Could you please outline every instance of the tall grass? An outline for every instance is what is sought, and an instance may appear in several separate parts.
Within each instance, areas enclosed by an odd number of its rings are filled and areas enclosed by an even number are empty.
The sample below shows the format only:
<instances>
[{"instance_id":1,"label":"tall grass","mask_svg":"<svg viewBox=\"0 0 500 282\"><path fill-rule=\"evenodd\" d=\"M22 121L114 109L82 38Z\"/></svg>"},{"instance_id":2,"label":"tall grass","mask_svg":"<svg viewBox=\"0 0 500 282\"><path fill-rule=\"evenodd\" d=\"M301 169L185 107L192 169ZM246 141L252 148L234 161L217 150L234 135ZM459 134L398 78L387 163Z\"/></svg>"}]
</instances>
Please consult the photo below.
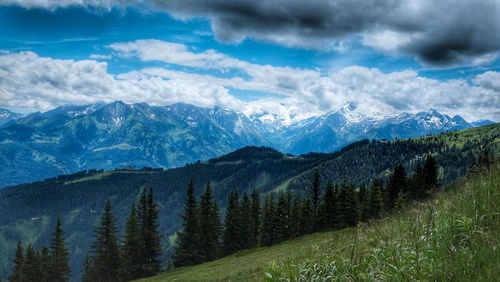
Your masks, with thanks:
<instances>
[{"instance_id":1,"label":"tall grass","mask_svg":"<svg viewBox=\"0 0 500 282\"><path fill-rule=\"evenodd\" d=\"M457 281L498 281L500 277L500 252L499 248L500 230L500 167L496 164L486 171L479 172L449 186L430 200L423 203L415 203L389 218L367 224L362 224L352 232L352 239L341 242L332 238L320 257L312 258L297 264L289 263L281 264L273 260L265 270L265 280L272 281L374 281L380 280L401 281L431 280L436 281L450 280Z\"/></svg>"}]
</instances>

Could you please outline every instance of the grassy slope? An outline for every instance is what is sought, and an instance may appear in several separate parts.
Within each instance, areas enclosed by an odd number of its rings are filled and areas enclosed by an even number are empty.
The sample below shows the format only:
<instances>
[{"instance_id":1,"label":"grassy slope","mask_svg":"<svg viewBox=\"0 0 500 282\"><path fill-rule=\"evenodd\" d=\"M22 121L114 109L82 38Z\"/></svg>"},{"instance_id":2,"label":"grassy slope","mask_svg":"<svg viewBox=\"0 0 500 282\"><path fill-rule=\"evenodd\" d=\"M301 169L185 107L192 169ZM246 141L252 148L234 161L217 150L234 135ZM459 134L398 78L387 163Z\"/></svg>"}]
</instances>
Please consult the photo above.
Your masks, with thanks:
<instances>
[{"instance_id":1,"label":"grassy slope","mask_svg":"<svg viewBox=\"0 0 500 282\"><path fill-rule=\"evenodd\" d=\"M488 172L474 175L465 180L448 186L447 190L436 195L433 199L423 203L414 204L406 209L380 221L338 231L317 233L281 243L275 246L243 251L231 256L196 266L177 269L142 281L191 281L196 280L245 281L264 280L267 274L271 281L280 278L305 281L316 280L360 280L364 281L385 280L456 280L469 281L473 280L492 281L500 277L500 252L499 248L500 228L500 167L497 165ZM267 268L265 273L261 267Z\"/></svg>"}]
</instances>

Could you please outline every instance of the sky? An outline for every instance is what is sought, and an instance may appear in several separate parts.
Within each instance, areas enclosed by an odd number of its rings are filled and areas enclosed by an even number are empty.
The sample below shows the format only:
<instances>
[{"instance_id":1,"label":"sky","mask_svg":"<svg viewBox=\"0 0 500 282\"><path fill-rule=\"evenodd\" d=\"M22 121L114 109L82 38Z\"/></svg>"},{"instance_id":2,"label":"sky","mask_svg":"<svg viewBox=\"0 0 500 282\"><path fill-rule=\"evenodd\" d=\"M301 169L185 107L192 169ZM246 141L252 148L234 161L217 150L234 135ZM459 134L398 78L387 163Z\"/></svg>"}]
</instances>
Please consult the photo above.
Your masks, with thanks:
<instances>
[{"instance_id":1,"label":"sky","mask_svg":"<svg viewBox=\"0 0 500 282\"><path fill-rule=\"evenodd\" d=\"M369 115L385 115L434 109L450 115L458 114L470 121L485 119L500 121L500 0L320 0L238 0L0 0L0 107L20 112L45 111L64 105L80 105L121 100L127 103L145 102L151 105L160 106L181 102L204 107L220 106L248 114L272 113L290 120L296 120L333 111L347 104L357 105L356 111Z\"/></svg>"}]
</instances>

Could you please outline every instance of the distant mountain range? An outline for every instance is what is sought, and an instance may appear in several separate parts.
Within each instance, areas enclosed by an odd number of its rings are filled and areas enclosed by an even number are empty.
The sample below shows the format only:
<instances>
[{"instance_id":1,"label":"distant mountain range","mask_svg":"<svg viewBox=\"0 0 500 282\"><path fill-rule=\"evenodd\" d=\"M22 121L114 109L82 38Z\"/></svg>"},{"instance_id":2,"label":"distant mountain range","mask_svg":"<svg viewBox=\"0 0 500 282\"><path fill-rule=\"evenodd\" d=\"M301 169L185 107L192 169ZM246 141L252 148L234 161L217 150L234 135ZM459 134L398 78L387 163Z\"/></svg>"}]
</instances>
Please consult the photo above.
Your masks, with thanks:
<instances>
[{"instance_id":1,"label":"distant mountain range","mask_svg":"<svg viewBox=\"0 0 500 282\"><path fill-rule=\"evenodd\" d=\"M16 113L10 111L5 109L0 109L0 126L2 126L10 121L23 117L23 115Z\"/></svg>"},{"instance_id":2,"label":"distant mountain range","mask_svg":"<svg viewBox=\"0 0 500 282\"><path fill-rule=\"evenodd\" d=\"M208 109L181 103L163 107L151 106L145 103L128 104L118 101L113 103L81 106L65 106L43 113L35 113L25 116L5 110L0 110L0 187L39 180L57 175L89 169L113 169L117 167L176 167L201 160L206 160L235 150L248 145L273 147L284 152L297 155L309 152L331 152L357 140L366 139L389 139L414 137L489 124L493 121L468 122L459 116L451 117L433 110L412 114L405 113L390 117L374 118L358 113L354 104L349 104L336 111L290 124L285 124L277 117L266 113L248 117L244 114L218 107Z\"/></svg>"}]
</instances>

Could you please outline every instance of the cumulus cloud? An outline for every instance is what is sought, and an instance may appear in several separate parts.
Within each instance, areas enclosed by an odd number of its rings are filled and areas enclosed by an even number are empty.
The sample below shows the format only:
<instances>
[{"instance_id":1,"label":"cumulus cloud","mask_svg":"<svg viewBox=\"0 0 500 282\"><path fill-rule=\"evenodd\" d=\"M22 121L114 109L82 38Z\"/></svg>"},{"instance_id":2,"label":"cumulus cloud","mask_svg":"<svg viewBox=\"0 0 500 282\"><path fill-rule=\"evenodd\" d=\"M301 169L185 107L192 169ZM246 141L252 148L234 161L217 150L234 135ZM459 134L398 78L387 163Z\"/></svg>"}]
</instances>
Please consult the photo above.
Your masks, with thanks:
<instances>
[{"instance_id":1,"label":"cumulus cloud","mask_svg":"<svg viewBox=\"0 0 500 282\"><path fill-rule=\"evenodd\" d=\"M112 56L110 55L95 54L91 54L89 57L90 59L101 60L108 60L112 58Z\"/></svg>"},{"instance_id":2,"label":"cumulus cloud","mask_svg":"<svg viewBox=\"0 0 500 282\"><path fill-rule=\"evenodd\" d=\"M164 105L179 102L185 102L209 107L217 104L228 107L237 108L240 101L231 96L225 88L219 85L202 81L187 81L181 78L175 79L164 79L158 76L151 76L143 73L133 72L116 76L108 73L106 62L98 62L94 60L61 60L44 57L40 57L32 51L0 55L0 89L2 93L0 100L0 107L23 108L45 111L61 105L79 105L100 102L110 102L116 100L120 100L130 103L134 103L146 101L152 105Z\"/></svg>"},{"instance_id":3,"label":"cumulus cloud","mask_svg":"<svg viewBox=\"0 0 500 282\"><path fill-rule=\"evenodd\" d=\"M153 105L163 105L182 102L208 107L219 105L249 114L264 112L275 113L290 121L335 110L349 102L356 102L358 110L366 114L412 112L427 110L431 108L453 115L458 114L469 120L486 119L499 120L500 114L500 73L491 71L478 75L469 81L462 79L443 81L421 77L416 71L411 70L389 73L384 73L377 69L353 66L326 74L313 70L253 64L213 51L193 52L186 46L159 41L137 41L110 45L117 56L135 56L144 61L157 61L200 69L236 69L232 77L172 70L165 67L147 68L117 75L110 74L107 70L107 63L93 60L58 60L39 56L32 52L9 53L0 55L0 107L25 108L47 110L59 105L72 104L82 104L120 100L131 103L144 101ZM230 89L248 90L279 94L280 98L265 95L252 102L244 102L231 95ZM156 51L150 47L156 45Z\"/></svg>"},{"instance_id":4,"label":"cumulus cloud","mask_svg":"<svg viewBox=\"0 0 500 282\"><path fill-rule=\"evenodd\" d=\"M0 5L16 5L27 8L39 8L43 9L54 10L58 8L65 8L75 6L82 6L86 8L100 8L108 10L119 5L124 4L129 1L113 0L3 0Z\"/></svg>"},{"instance_id":5,"label":"cumulus cloud","mask_svg":"<svg viewBox=\"0 0 500 282\"><path fill-rule=\"evenodd\" d=\"M248 0L231 1L223 0L147 0L143 1L133 0L5 0L3 4L14 4L29 8L33 7L51 9L76 5L108 9L132 6L164 11L182 19L200 17L209 18L216 38L225 42L240 42L248 37L293 47L334 50L338 43L350 36L362 35L364 44L382 52L411 54L424 63L436 65L475 65L488 63L496 58L500 49L500 0L443 0L439 1L429 0L273 0L260 1Z\"/></svg>"},{"instance_id":6,"label":"cumulus cloud","mask_svg":"<svg viewBox=\"0 0 500 282\"><path fill-rule=\"evenodd\" d=\"M482 87L483 88L500 93L500 72L488 71L487 72L477 75L473 80L474 83Z\"/></svg>"}]
</instances>

